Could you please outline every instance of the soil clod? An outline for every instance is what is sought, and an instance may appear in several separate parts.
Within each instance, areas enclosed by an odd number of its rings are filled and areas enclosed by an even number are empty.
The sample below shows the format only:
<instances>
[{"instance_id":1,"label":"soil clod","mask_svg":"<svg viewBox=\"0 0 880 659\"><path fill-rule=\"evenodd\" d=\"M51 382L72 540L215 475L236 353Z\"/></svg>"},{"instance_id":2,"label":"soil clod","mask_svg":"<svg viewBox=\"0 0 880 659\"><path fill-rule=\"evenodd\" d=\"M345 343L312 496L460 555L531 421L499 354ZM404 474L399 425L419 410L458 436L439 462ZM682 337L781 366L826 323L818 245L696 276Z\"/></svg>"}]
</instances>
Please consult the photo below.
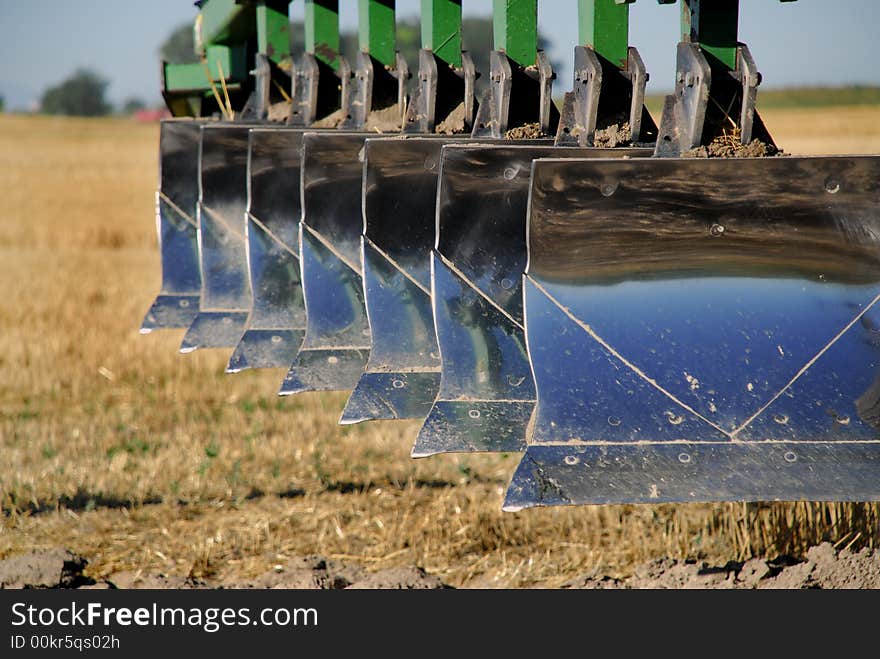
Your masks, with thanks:
<instances>
[{"instance_id":1,"label":"soil clod","mask_svg":"<svg viewBox=\"0 0 880 659\"><path fill-rule=\"evenodd\" d=\"M0 589L75 588L95 583L82 574L88 562L85 558L63 548L53 548L42 550L34 550L0 561Z\"/></svg>"},{"instance_id":2,"label":"soil clod","mask_svg":"<svg viewBox=\"0 0 880 659\"><path fill-rule=\"evenodd\" d=\"M550 137L542 130L540 123L536 122L512 128L505 133L505 139L513 140L520 139L537 139Z\"/></svg>"}]
</instances>

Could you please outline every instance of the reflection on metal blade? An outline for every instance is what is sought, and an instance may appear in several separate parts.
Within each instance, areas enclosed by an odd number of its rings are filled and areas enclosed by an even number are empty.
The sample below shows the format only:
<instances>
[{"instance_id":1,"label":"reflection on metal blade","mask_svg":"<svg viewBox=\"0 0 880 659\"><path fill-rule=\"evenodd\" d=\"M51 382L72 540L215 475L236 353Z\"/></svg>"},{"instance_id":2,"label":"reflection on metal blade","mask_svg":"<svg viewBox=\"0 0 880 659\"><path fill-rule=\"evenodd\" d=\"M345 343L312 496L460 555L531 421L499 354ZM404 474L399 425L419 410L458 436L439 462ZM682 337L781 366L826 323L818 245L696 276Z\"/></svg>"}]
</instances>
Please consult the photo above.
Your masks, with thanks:
<instances>
[{"instance_id":1,"label":"reflection on metal blade","mask_svg":"<svg viewBox=\"0 0 880 659\"><path fill-rule=\"evenodd\" d=\"M251 297L246 258L245 235L245 219L247 180L248 124L207 124L202 127L199 160L200 190L198 208L198 229L202 290L199 314L193 322L182 341L181 352L189 352L201 348L234 347L241 336L251 303Z\"/></svg>"},{"instance_id":2,"label":"reflection on metal blade","mask_svg":"<svg viewBox=\"0 0 880 659\"><path fill-rule=\"evenodd\" d=\"M300 280L298 230L301 213L300 176L302 129L272 128L251 129L249 134L246 243L252 301L246 329L227 366L227 372L236 372L250 368L289 367L300 347L305 329L305 311Z\"/></svg>"},{"instance_id":3,"label":"reflection on metal blade","mask_svg":"<svg viewBox=\"0 0 880 659\"><path fill-rule=\"evenodd\" d=\"M156 329L189 327L198 313L201 282L199 269L197 235L198 169L199 138L202 121L173 119L162 121L160 129L160 182L157 197L157 229L162 265L162 286L159 294L144 318L140 332L146 334Z\"/></svg>"},{"instance_id":4,"label":"reflection on metal blade","mask_svg":"<svg viewBox=\"0 0 880 659\"><path fill-rule=\"evenodd\" d=\"M520 451L525 448L526 432L536 396L526 351L522 307L522 276L526 262L526 213L532 160L562 153L584 157L645 157L651 154L649 149L628 149L614 150L559 148L547 144L446 146L443 150L437 201L437 240L432 262L433 310L442 363L441 388L413 449L414 457L446 452L483 451Z\"/></svg>"},{"instance_id":5,"label":"reflection on metal blade","mask_svg":"<svg viewBox=\"0 0 880 659\"><path fill-rule=\"evenodd\" d=\"M283 396L305 391L353 389L363 371L370 350L370 334L363 298L362 269L360 261L360 238L362 230L361 185L363 166L361 154L367 134L337 133L308 133L303 137L302 182L302 220L300 225L301 277L307 320L304 340L280 391Z\"/></svg>"},{"instance_id":6,"label":"reflection on metal blade","mask_svg":"<svg viewBox=\"0 0 880 659\"><path fill-rule=\"evenodd\" d=\"M437 180L442 145L457 141L446 137L367 139L364 151L363 209L364 215L364 234L361 247L364 270L365 303L371 332L371 350L365 373L361 376L344 409L341 424L377 419L424 418L435 399L440 383L440 362L430 300L430 254L434 241Z\"/></svg>"},{"instance_id":7,"label":"reflection on metal blade","mask_svg":"<svg viewBox=\"0 0 880 659\"><path fill-rule=\"evenodd\" d=\"M631 161L545 160L534 164L529 223L529 256L525 292L527 343L537 390L537 407L529 446L508 493L508 508L567 503L807 499L860 500L880 498L880 251L880 213L877 206L880 157L849 157Z\"/></svg>"}]
</instances>

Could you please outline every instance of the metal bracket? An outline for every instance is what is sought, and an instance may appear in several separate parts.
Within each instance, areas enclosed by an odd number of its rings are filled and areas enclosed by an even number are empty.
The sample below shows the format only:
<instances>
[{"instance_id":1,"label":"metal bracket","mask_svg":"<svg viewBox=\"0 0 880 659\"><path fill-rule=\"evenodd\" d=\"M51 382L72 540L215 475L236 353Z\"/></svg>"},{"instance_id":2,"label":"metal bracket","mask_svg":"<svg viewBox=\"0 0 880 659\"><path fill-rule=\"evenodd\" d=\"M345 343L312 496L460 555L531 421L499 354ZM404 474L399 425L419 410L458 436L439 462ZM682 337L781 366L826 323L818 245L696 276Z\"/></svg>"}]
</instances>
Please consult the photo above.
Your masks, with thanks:
<instances>
[{"instance_id":1,"label":"metal bracket","mask_svg":"<svg viewBox=\"0 0 880 659\"><path fill-rule=\"evenodd\" d=\"M523 67L515 63L502 51L495 50L490 52L490 83L478 108L472 138L502 138L510 129L537 123L544 134L555 134L559 121L559 113L552 100L552 80L556 77L545 51L538 51L536 66Z\"/></svg>"},{"instance_id":2,"label":"metal bracket","mask_svg":"<svg viewBox=\"0 0 880 659\"><path fill-rule=\"evenodd\" d=\"M272 71L268 56L261 53L255 53L255 68L250 73L255 77L255 84L254 89L240 114L241 120L253 120L262 121L267 119L270 102L271 77Z\"/></svg>"},{"instance_id":3,"label":"metal bracket","mask_svg":"<svg viewBox=\"0 0 880 659\"><path fill-rule=\"evenodd\" d=\"M757 88L762 78L746 45L740 43L737 48L737 70L731 71L711 66L698 44L678 43L677 81L674 94L666 97L655 155L662 157L676 157L689 150L706 145L732 125L739 131L738 139L743 145L758 139L774 149L775 145L756 110Z\"/></svg>"},{"instance_id":4,"label":"metal bracket","mask_svg":"<svg viewBox=\"0 0 880 659\"><path fill-rule=\"evenodd\" d=\"M312 53L304 53L301 64L297 69L292 79L292 106L288 124L292 126L308 126L318 119L326 116L340 109L347 110L350 92L351 69L345 57L338 57L338 71L321 61Z\"/></svg>"},{"instance_id":5,"label":"metal bracket","mask_svg":"<svg viewBox=\"0 0 880 659\"><path fill-rule=\"evenodd\" d=\"M701 144L705 118L712 82L712 70L705 56L697 44L681 42L677 47L677 70L675 91L665 99L658 140L655 152L656 156L676 157Z\"/></svg>"},{"instance_id":6,"label":"metal bracket","mask_svg":"<svg viewBox=\"0 0 880 659\"><path fill-rule=\"evenodd\" d=\"M648 78L644 65L637 49L629 47L626 70L621 69L604 59L591 48L578 45L574 55L574 90L565 94L562 115L555 143L560 146L593 146L595 131L628 122L630 127L630 143L656 140L657 127L644 107L645 86Z\"/></svg>"},{"instance_id":7,"label":"metal bracket","mask_svg":"<svg viewBox=\"0 0 880 659\"><path fill-rule=\"evenodd\" d=\"M732 75L738 79L742 87L742 101L740 119L741 141L745 145L752 141L756 112L756 104L757 88L761 81L761 76L746 44L741 44L737 51L737 69Z\"/></svg>"},{"instance_id":8,"label":"metal bracket","mask_svg":"<svg viewBox=\"0 0 880 659\"><path fill-rule=\"evenodd\" d=\"M261 53L255 53L255 67L250 73L255 79L254 88L243 108L236 116L235 120L256 121L264 121L268 118L270 108L274 102L281 102L281 95L273 89L273 82L282 89L291 86L296 73L295 68L291 65L290 70L283 70L266 55Z\"/></svg>"},{"instance_id":9,"label":"metal bracket","mask_svg":"<svg viewBox=\"0 0 880 659\"><path fill-rule=\"evenodd\" d=\"M350 92L348 106L348 116L341 127L345 129L363 129L371 112L382 110L397 105L401 110L401 121L406 101L405 83L410 76L408 65L400 53L396 53L394 70L385 67L368 53L361 50L357 57L357 66L354 76L354 84Z\"/></svg>"},{"instance_id":10,"label":"metal bracket","mask_svg":"<svg viewBox=\"0 0 880 659\"><path fill-rule=\"evenodd\" d=\"M442 123L460 104L464 103L464 114L461 133L469 133L473 127L474 107L474 88L477 74L471 57L467 52L461 52L462 68L452 67L428 49L421 49L419 55L419 83L415 93L407 109L403 132L411 134L434 132L436 126Z\"/></svg>"}]
</instances>

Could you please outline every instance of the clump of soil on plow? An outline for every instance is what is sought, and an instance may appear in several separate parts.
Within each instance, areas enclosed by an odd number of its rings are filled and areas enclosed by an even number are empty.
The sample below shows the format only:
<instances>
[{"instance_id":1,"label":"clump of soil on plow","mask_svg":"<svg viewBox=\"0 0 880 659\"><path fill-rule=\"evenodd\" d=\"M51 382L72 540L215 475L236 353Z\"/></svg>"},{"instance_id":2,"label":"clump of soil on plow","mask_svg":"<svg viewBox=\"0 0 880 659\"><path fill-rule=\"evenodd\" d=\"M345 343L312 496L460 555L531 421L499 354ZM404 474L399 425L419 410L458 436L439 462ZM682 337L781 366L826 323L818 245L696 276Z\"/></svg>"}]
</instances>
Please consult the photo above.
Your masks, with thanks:
<instances>
[{"instance_id":1,"label":"clump of soil on plow","mask_svg":"<svg viewBox=\"0 0 880 659\"><path fill-rule=\"evenodd\" d=\"M513 140L522 139L537 139L551 137L542 131L540 123L536 122L516 127L509 130L505 133L505 139Z\"/></svg>"},{"instance_id":2,"label":"clump of soil on plow","mask_svg":"<svg viewBox=\"0 0 880 659\"><path fill-rule=\"evenodd\" d=\"M286 122L290 114L291 106L288 102L282 101L270 105L268 112L268 121L273 122Z\"/></svg>"},{"instance_id":3,"label":"clump of soil on plow","mask_svg":"<svg viewBox=\"0 0 880 659\"><path fill-rule=\"evenodd\" d=\"M391 133L400 132L402 118L400 108L397 104L378 110L371 111L366 120L365 126L365 130L370 131L376 131L384 133L389 132Z\"/></svg>"},{"instance_id":4,"label":"clump of soil on plow","mask_svg":"<svg viewBox=\"0 0 880 659\"><path fill-rule=\"evenodd\" d=\"M689 158L736 158L759 157L769 157L784 154L774 146L755 139L747 144L742 144L737 133L726 133L716 137L708 146L701 146L682 153L682 157Z\"/></svg>"},{"instance_id":5,"label":"clump of soil on plow","mask_svg":"<svg viewBox=\"0 0 880 659\"><path fill-rule=\"evenodd\" d=\"M463 101L455 108L440 122L435 127L435 132L439 134L450 135L460 134L465 132L465 105Z\"/></svg>"},{"instance_id":6,"label":"clump of soil on plow","mask_svg":"<svg viewBox=\"0 0 880 659\"><path fill-rule=\"evenodd\" d=\"M846 549L838 550L828 542L808 549L805 560L799 561L785 557L773 560L754 558L744 563L732 562L720 567L692 561L678 561L664 558L649 562L637 568L631 577L620 579L604 576L588 575L568 582L563 588L587 589L880 589L880 551L865 548L856 553Z\"/></svg>"},{"instance_id":7,"label":"clump of soil on plow","mask_svg":"<svg viewBox=\"0 0 880 659\"><path fill-rule=\"evenodd\" d=\"M342 108L326 116L313 122L310 127L317 128L338 128L346 118L346 114Z\"/></svg>"},{"instance_id":8,"label":"clump of soil on plow","mask_svg":"<svg viewBox=\"0 0 880 659\"><path fill-rule=\"evenodd\" d=\"M629 122L623 122L610 125L606 128L596 130L593 139L593 143L595 147L606 148L611 148L629 146L631 139L631 128Z\"/></svg>"}]
</instances>

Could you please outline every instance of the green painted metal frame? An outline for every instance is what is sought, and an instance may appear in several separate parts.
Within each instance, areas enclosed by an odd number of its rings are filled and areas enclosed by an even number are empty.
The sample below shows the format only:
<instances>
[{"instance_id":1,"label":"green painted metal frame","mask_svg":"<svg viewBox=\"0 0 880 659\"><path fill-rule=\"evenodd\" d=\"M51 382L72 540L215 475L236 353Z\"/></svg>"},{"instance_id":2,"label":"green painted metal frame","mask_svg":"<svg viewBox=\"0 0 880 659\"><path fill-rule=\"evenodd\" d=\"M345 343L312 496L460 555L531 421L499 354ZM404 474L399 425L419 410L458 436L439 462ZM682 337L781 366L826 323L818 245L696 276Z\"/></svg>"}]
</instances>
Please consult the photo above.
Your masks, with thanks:
<instances>
[{"instance_id":1,"label":"green painted metal frame","mask_svg":"<svg viewBox=\"0 0 880 659\"><path fill-rule=\"evenodd\" d=\"M537 20L537 0L493 0L493 21L494 49L504 51L511 60L524 67L536 65L538 45Z\"/></svg>"},{"instance_id":2,"label":"green painted metal frame","mask_svg":"<svg viewBox=\"0 0 880 659\"><path fill-rule=\"evenodd\" d=\"M579 19L579 38L580 44L591 47L594 51L608 61L623 69L627 68L629 40L629 5L635 0L578 0Z\"/></svg>"},{"instance_id":3,"label":"green painted metal frame","mask_svg":"<svg viewBox=\"0 0 880 659\"><path fill-rule=\"evenodd\" d=\"M322 62L338 72L339 66L340 38L339 27L339 0L305 0L305 50Z\"/></svg>"},{"instance_id":4,"label":"green painted metal frame","mask_svg":"<svg viewBox=\"0 0 880 659\"><path fill-rule=\"evenodd\" d=\"M164 64L164 83L166 92L197 92L204 95L210 95L211 83L205 70L206 65L211 78L215 82L224 77L230 88L236 88L246 81L254 62L249 62L248 41L252 43L255 34L257 52L265 54L283 70L291 70L291 60L288 9L291 0L263 0L255 4L238 4L233 0L210 0L202 5L199 17L202 44L196 44L197 49L204 48L199 54L204 56L205 64Z\"/></svg>"},{"instance_id":5,"label":"green painted metal frame","mask_svg":"<svg viewBox=\"0 0 880 659\"><path fill-rule=\"evenodd\" d=\"M458 68L462 66L462 5L461 0L421 0L421 29L422 47L431 50L435 56L450 65Z\"/></svg>"},{"instance_id":6,"label":"green painted metal frame","mask_svg":"<svg viewBox=\"0 0 880 659\"><path fill-rule=\"evenodd\" d=\"M394 0L359 0L359 10L358 14L359 22L359 45L361 50L368 53L377 61L386 67L393 68L396 62L396 41L395 4Z\"/></svg>"},{"instance_id":7,"label":"green painted metal frame","mask_svg":"<svg viewBox=\"0 0 880 659\"><path fill-rule=\"evenodd\" d=\"M289 0L265 0L257 4L256 13L257 49L259 53L264 54L273 62L284 70L290 70L291 66Z\"/></svg>"},{"instance_id":8,"label":"green painted metal frame","mask_svg":"<svg viewBox=\"0 0 880 659\"><path fill-rule=\"evenodd\" d=\"M703 51L731 70L735 70L737 61L739 0L682 0L681 12L682 41L698 43Z\"/></svg>"}]
</instances>

